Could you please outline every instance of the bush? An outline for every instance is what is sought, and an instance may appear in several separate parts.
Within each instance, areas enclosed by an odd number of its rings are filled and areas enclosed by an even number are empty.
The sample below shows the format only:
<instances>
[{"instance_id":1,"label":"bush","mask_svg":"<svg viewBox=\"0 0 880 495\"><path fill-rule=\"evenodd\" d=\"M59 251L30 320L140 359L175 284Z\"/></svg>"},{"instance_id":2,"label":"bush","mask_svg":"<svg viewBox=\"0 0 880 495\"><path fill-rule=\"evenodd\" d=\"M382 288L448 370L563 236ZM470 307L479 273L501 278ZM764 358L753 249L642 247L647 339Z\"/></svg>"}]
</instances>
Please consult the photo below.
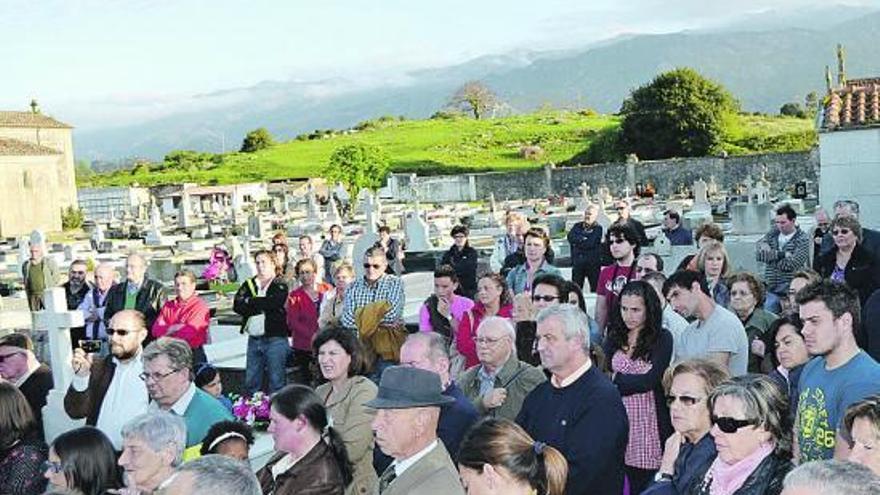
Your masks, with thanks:
<instances>
[{"instance_id":1,"label":"bush","mask_svg":"<svg viewBox=\"0 0 880 495\"><path fill-rule=\"evenodd\" d=\"M780 115L792 117L803 118L807 118L808 115L805 109L798 103L790 103L783 104L779 111Z\"/></svg>"},{"instance_id":2,"label":"bush","mask_svg":"<svg viewBox=\"0 0 880 495\"><path fill-rule=\"evenodd\" d=\"M62 210L62 229L65 231L77 229L82 227L85 217L83 210L77 207L69 206L67 208Z\"/></svg>"},{"instance_id":3,"label":"bush","mask_svg":"<svg viewBox=\"0 0 880 495\"><path fill-rule=\"evenodd\" d=\"M622 146L627 153L635 153L640 159L662 159L677 156L704 156L721 145L726 120L738 110L738 103L722 86L705 78L692 69L684 68L658 75L652 82L633 91L623 104L621 111L623 117L622 128Z\"/></svg>"},{"instance_id":4,"label":"bush","mask_svg":"<svg viewBox=\"0 0 880 495\"><path fill-rule=\"evenodd\" d=\"M250 153L265 149L273 145L274 141L269 131L265 128L262 127L249 132L246 136L243 141L240 151Z\"/></svg>"}]
</instances>

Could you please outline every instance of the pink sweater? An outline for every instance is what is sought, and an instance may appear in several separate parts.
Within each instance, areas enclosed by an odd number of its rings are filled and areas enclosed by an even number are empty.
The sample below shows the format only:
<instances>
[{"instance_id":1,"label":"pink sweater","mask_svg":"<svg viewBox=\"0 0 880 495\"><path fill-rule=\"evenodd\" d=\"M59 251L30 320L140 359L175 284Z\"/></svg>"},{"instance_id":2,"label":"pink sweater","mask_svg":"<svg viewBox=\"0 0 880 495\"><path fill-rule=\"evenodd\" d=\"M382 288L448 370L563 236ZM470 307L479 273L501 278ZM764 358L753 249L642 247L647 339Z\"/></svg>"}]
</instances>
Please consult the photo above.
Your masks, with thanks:
<instances>
[{"instance_id":1,"label":"pink sweater","mask_svg":"<svg viewBox=\"0 0 880 495\"><path fill-rule=\"evenodd\" d=\"M171 336L185 340L193 349L203 346L207 339L207 335L210 322L210 309L203 299L194 295L185 301L176 298L165 303L161 309L158 317L151 328L153 337L158 338L166 335L170 327L177 324L184 325Z\"/></svg>"}]
</instances>

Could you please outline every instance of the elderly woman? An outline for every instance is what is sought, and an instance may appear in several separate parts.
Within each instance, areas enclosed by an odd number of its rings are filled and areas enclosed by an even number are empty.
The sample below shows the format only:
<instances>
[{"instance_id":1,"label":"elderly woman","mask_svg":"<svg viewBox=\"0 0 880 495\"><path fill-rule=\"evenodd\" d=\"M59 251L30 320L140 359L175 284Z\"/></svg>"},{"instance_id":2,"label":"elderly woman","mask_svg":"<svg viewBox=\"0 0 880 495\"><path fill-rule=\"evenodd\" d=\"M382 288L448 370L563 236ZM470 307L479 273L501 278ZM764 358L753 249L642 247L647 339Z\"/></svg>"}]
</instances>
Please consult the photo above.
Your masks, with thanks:
<instances>
[{"instance_id":1,"label":"elderly woman","mask_svg":"<svg viewBox=\"0 0 880 495\"><path fill-rule=\"evenodd\" d=\"M115 490L122 486L120 475L116 465L116 455L112 444L105 434L96 428L87 426L65 432L57 437L50 447L44 475L53 489L65 489L76 490L84 495L103 495L109 490Z\"/></svg>"},{"instance_id":2,"label":"elderly woman","mask_svg":"<svg viewBox=\"0 0 880 495\"><path fill-rule=\"evenodd\" d=\"M765 338L766 331L778 316L763 309L765 293L763 284L751 273L741 272L728 277L727 284L730 289L730 308L742 322L751 346L748 367L748 371L754 373L768 373L773 369L770 357L773 342Z\"/></svg>"},{"instance_id":3,"label":"elderly woman","mask_svg":"<svg viewBox=\"0 0 880 495\"><path fill-rule=\"evenodd\" d=\"M513 305L511 296L504 278L497 274L487 274L482 276L478 282L477 301L473 308L465 313L458 327L455 338L455 348L463 357L465 361L465 370L479 363L475 341L477 329L484 318L491 316L498 316L506 318L512 318Z\"/></svg>"},{"instance_id":4,"label":"elderly woman","mask_svg":"<svg viewBox=\"0 0 880 495\"><path fill-rule=\"evenodd\" d=\"M840 283L845 283L858 292L860 302L863 306L867 299L880 285L880 268L876 264L874 257L862 244L863 237L862 228L857 219L850 217L836 217L831 224L831 230L834 246L831 251L817 258L814 263L814 267L821 277Z\"/></svg>"},{"instance_id":5,"label":"elderly woman","mask_svg":"<svg viewBox=\"0 0 880 495\"><path fill-rule=\"evenodd\" d=\"M771 325L766 334L766 341L771 343L775 352L769 353L775 369L768 375L781 387L788 392L790 416L793 422L797 410L799 394L799 379L804 366L810 359L803 335L803 324L797 314L790 314L779 318Z\"/></svg>"},{"instance_id":6,"label":"elderly woman","mask_svg":"<svg viewBox=\"0 0 880 495\"><path fill-rule=\"evenodd\" d=\"M174 282L176 293L176 298L168 301L163 305L152 328L152 335L155 339L165 336L178 338L187 342L192 350L193 364L197 365L207 361L203 346L207 340L210 321L210 310L206 302L196 294L196 276L191 270L181 270L174 276Z\"/></svg>"},{"instance_id":7,"label":"elderly woman","mask_svg":"<svg viewBox=\"0 0 880 495\"><path fill-rule=\"evenodd\" d=\"M672 431L662 385L662 378L670 363L673 350L673 338L670 332L662 328L662 311L657 293L648 283L641 281L630 281L621 290L619 308L612 316L604 348L608 369L611 373L612 381L619 389L629 421L629 438L625 454L625 469L633 493L641 493L650 483L661 463L663 442L668 438Z\"/></svg>"},{"instance_id":8,"label":"elderly woman","mask_svg":"<svg viewBox=\"0 0 880 495\"><path fill-rule=\"evenodd\" d=\"M717 455L704 477L697 493L701 495L715 495L780 494L785 474L792 469L791 456L791 439L792 431L786 395L770 378L762 375L749 374L730 379L714 389L708 399L712 417L713 426L710 432L714 439Z\"/></svg>"},{"instance_id":9,"label":"elderly woman","mask_svg":"<svg viewBox=\"0 0 880 495\"><path fill-rule=\"evenodd\" d=\"M346 494L374 493L378 480L372 464L374 442L373 433L370 425L373 418L372 410L365 407L364 403L375 398L377 394L377 386L363 375L367 370L363 348L357 336L351 331L341 328L331 328L318 334L313 344L322 376L327 382L317 387L316 392L323 401L335 429L339 432L353 467L353 482L346 490Z\"/></svg>"},{"instance_id":10,"label":"elderly woman","mask_svg":"<svg viewBox=\"0 0 880 495\"><path fill-rule=\"evenodd\" d=\"M807 268L796 272L790 282L787 294L788 298L782 301L783 313L799 314L799 307L796 300L797 293L806 286L821 280L821 276L814 270Z\"/></svg>"},{"instance_id":11,"label":"elderly woman","mask_svg":"<svg viewBox=\"0 0 880 495\"><path fill-rule=\"evenodd\" d=\"M298 288L290 292L285 307L287 324L292 340L293 366L294 370L293 377L295 382L311 385L314 379L312 371L314 364L314 357L312 353L312 342L318 330L319 310L324 294L333 287L321 280L317 266L312 259L304 258L296 262L295 270L300 284Z\"/></svg>"},{"instance_id":12,"label":"elderly woman","mask_svg":"<svg viewBox=\"0 0 880 495\"><path fill-rule=\"evenodd\" d=\"M700 484L710 464L714 461L716 454L715 444L709 432L712 425L707 399L713 389L729 378L726 369L716 363L706 360L688 360L676 364L667 371L663 380L667 395L666 399L670 412L674 433L667 439L660 468L655 476L655 482L643 493L653 495L683 495L692 493Z\"/></svg>"},{"instance_id":13,"label":"elderly woman","mask_svg":"<svg viewBox=\"0 0 880 495\"><path fill-rule=\"evenodd\" d=\"M544 230L538 227L529 229L524 236L524 249L525 261L511 270L506 276L507 284L513 295L531 292L533 282L536 276L543 274L561 275L559 269L551 264L547 257L548 253L552 252L550 248L550 238Z\"/></svg>"},{"instance_id":14,"label":"elderly woman","mask_svg":"<svg viewBox=\"0 0 880 495\"><path fill-rule=\"evenodd\" d=\"M310 388L300 385L288 385L272 397L268 430L274 441L276 453L256 474L264 495L295 495L301 493L316 495L343 495L345 488L352 482L352 470L343 441L336 429L330 425L327 412L319 396Z\"/></svg>"},{"instance_id":15,"label":"elderly woman","mask_svg":"<svg viewBox=\"0 0 880 495\"><path fill-rule=\"evenodd\" d=\"M335 287L325 293L321 303L319 321L319 329L323 330L331 327L338 326L343 310L343 304L345 297L345 292L355 279L355 272L353 266L348 263L340 263L334 270L333 275L333 279Z\"/></svg>"},{"instance_id":16,"label":"elderly woman","mask_svg":"<svg viewBox=\"0 0 880 495\"><path fill-rule=\"evenodd\" d=\"M117 462L123 468L125 488L119 491L122 495L150 494L155 493L163 483L170 478L177 466L181 464L186 441L186 428L183 418L168 412L157 411L137 416L126 423L122 428L123 446L122 453Z\"/></svg>"},{"instance_id":17,"label":"elderly woman","mask_svg":"<svg viewBox=\"0 0 880 495\"><path fill-rule=\"evenodd\" d=\"M286 321L285 304L288 294L288 286L276 272L276 258L269 251L261 250L254 254L257 271L256 276L243 282L235 295L233 308L235 312L243 317L242 331L248 335L245 384L246 392L251 395L262 389L263 378L268 378L269 393L273 393L285 385L285 366L290 349L288 341L289 332Z\"/></svg>"},{"instance_id":18,"label":"elderly woman","mask_svg":"<svg viewBox=\"0 0 880 495\"><path fill-rule=\"evenodd\" d=\"M724 280L728 275L730 270L730 261L724 245L717 241L713 240L705 243L697 255L697 269L705 275L711 295L716 303L726 308L730 302L730 298L729 289Z\"/></svg>"},{"instance_id":19,"label":"elderly woman","mask_svg":"<svg viewBox=\"0 0 880 495\"><path fill-rule=\"evenodd\" d=\"M42 434L36 428L36 423L30 406L24 396L14 384L0 380L0 493L12 495L34 495L42 493L46 486L46 479L42 476L41 467L47 456L47 447L41 438Z\"/></svg>"},{"instance_id":20,"label":"elderly woman","mask_svg":"<svg viewBox=\"0 0 880 495\"><path fill-rule=\"evenodd\" d=\"M865 466L872 470L876 475L880 477L880 395L875 395L855 403L848 408L844 418L844 424L851 440L851 449L848 460Z\"/></svg>"},{"instance_id":21,"label":"elderly woman","mask_svg":"<svg viewBox=\"0 0 880 495\"><path fill-rule=\"evenodd\" d=\"M462 483L468 494L530 495L538 493L546 495L564 495L568 472L568 463L562 454L555 448L533 440L521 427L509 420L489 418L473 426L461 444L458 462Z\"/></svg>"}]
</instances>

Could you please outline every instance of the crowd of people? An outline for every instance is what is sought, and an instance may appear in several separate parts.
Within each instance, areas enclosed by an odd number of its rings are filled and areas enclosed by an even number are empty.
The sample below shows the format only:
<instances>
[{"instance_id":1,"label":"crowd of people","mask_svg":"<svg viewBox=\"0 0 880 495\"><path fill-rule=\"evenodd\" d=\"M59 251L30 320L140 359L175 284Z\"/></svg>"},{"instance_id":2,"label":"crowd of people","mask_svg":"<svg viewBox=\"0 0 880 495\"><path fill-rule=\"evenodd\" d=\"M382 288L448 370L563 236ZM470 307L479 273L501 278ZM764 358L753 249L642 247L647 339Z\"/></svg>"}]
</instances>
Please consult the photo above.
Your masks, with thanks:
<instances>
[{"instance_id":1,"label":"crowd of people","mask_svg":"<svg viewBox=\"0 0 880 495\"><path fill-rule=\"evenodd\" d=\"M0 493L239 494L586 494L791 495L880 493L880 328L866 316L880 310L880 234L861 226L855 201L838 201L833 215L811 232L802 230L790 205L778 206L769 232L757 242L754 255L762 274L739 271L729 256L721 229L712 222L688 231L677 211L664 212L663 232L670 244L694 248L676 269L664 270L664 258L646 251L650 241L626 201L617 202L618 220L604 228L593 205L568 233L573 276L564 278L547 233L511 211L484 272L465 225L451 229L452 243L433 273L433 291L420 308L417 328L403 322L402 245L384 228L376 245L356 255L362 272L343 257L340 226L333 226L320 249L305 235L293 255L283 234L274 235L271 248L254 253L256 275L240 282L233 303L247 341L244 393L268 395L268 430L275 452L255 473L247 465L257 434L244 422L234 420L219 372L205 358L209 309L196 292L196 275L185 270L175 274L173 299L161 284L146 277L146 260L136 253L128 257L125 281L115 283L110 266L97 265L91 285L86 262L73 262L64 286L69 308L83 311L86 327L73 330L72 381L63 400L66 413L87 423L46 442L39 417L52 384L51 370L37 360L30 337L16 332L0 339ZM38 247L25 265L25 283L33 308L40 308L42 292L56 283L57 269Z\"/></svg>"}]
</instances>

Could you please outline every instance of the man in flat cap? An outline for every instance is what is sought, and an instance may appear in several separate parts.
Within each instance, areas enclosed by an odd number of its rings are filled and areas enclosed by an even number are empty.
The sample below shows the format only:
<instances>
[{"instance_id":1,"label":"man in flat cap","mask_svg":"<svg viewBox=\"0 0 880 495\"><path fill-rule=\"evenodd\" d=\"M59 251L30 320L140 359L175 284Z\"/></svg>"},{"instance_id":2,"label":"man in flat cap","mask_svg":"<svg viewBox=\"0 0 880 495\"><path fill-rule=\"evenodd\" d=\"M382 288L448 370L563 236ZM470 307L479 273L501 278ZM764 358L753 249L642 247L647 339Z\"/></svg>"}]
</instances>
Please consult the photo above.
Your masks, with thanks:
<instances>
[{"instance_id":1,"label":"man in flat cap","mask_svg":"<svg viewBox=\"0 0 880 495\"><path fill-rule=\"evenodd\" d=\"M464 495L457 471L444 445L437 439L437 428L440 412L440 407L455 400L442 394L440 376L433 372L411 367L391 366L384 371L381 378L377 397L364 405L378 411L372 425L378 446L386 454L394 458L393 463L381 474L377 493L384 495L398 495L416 493L423 495Z\"/></svg>"}]
</instances>

